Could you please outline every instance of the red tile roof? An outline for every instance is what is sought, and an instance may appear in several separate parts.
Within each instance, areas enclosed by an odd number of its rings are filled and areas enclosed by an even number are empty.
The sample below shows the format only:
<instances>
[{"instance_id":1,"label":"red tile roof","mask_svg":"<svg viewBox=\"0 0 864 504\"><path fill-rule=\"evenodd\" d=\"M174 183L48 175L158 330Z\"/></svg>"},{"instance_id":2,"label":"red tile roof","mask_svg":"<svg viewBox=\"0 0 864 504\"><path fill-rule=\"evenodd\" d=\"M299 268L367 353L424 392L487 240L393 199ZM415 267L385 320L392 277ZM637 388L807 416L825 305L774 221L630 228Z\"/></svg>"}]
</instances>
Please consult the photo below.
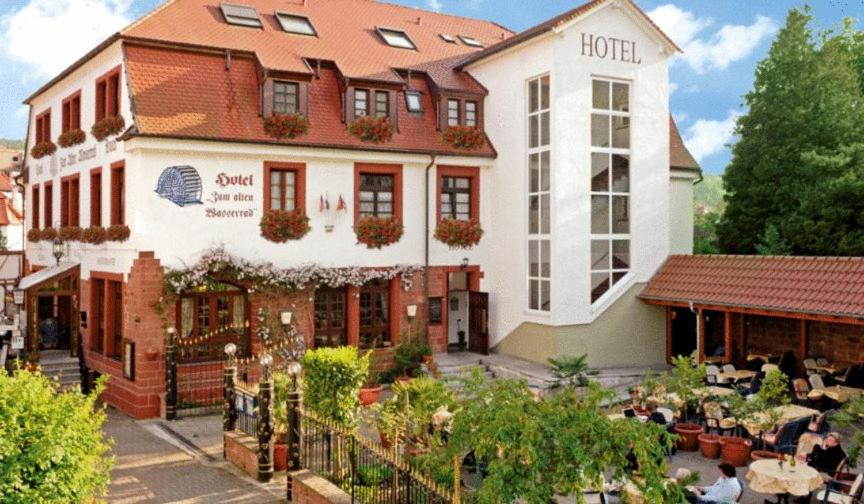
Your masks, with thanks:
<instances>
[{"instance_id":1,"label":"red tile roof","mask_svg":"<svg viewBox=\"0 0 864 504\"><path fill-rule=\"evenodd\" d=\"M700 171L701 169L698 163L687 148L682 139L678 128L671 114L669 118L670 134L670 167L675 168Z\"/></svg>"},{"instance_id":2,"label":"red tile roof","mask_svg":"<svg viewBox=\"0 0 864 504\"><path fill-rule=\"evenodd\" d=\"M1 194L0 195L0 226L4 226L12 224L19 224L23 223L23 214L14 208L12 200Z\"/></svg>"},{"instance_id":3,"label":"red tile roof","mask_svg":"<svg viewBox=\"0 0 864 504\"><path fill-rule=\"evenodd\" d=\"M11 179L9 175L5 173L0 173L0 192L9 192L13 191L13 184Z\"/></svg>"},{"instance_id":4,"label":"red tile roof","mask_svg":"<svg viewBox=\"0 0 864 504\"><path fill-rule=\"evenodd\" d=\"M190 138L323 147L333 147L406 152L416 152L494 157L495 152L488 141L482 150L470 152L454 148L442 141L441 134L436 128L436 119L426 79L416 76L412 78L412 89L422 92L423 115L411 115L406 111L404 96L400 92L397 122L399 130L390 142L379 144L363 142L348 133L342 119L339 84L335 70L322 67L320 79L313 79L309 86L309 134L292 140L276 141L265 134L262 119L259 115L257 64L252 58L234 58L230 71L226 70L225 57L221 56L148 47L128 46L126 50L129 81L132 92L138 135L149 136Z\"/></svg>"},{"instance_id":5,"label":"red tile roof","mask_svg":"<svg viewBox=\"0 0 864 504\"><path fill-rule=\"evenodd\" d=\"M650 281L639 296L643 299L669 303L679 302L774 311L864 319L864 257L800 257L703 255L699 256L671 256Z\"/></svg>"}]
</instances>

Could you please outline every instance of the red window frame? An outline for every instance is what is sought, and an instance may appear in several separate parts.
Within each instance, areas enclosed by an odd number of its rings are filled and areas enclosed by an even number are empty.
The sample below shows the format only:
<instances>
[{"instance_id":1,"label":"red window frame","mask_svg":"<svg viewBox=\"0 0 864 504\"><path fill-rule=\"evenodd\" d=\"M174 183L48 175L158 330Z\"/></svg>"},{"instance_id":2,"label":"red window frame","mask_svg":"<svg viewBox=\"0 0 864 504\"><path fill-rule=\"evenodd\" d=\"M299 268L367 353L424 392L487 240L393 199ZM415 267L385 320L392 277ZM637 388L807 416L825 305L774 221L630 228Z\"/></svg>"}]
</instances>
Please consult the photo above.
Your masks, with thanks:
<instances>
[{"instance_id":1,"label":"red window frame","mask_svg":"<svg viewBox=\"0 0 864 504\"><path fill-rule=\"evenodd\" d=\"M92 271L90 278L91 287L90 324L90 349L95 352L101 353L116 360L120 360L122 352L123 318L123 274Z\"/></svg>"},{"instance_id":2,"label":"red window frame","mask_svg":"<svg viewBox=\"0 0 864 504\"><path fill-rule=\"evenodd\" d=\"M110 225L125 225L126 221L125 196L125 161L119 161L111 165L111 198Z\"/></svg>"},{"instance_id":3,"label":"red window frame","mask_svg":"<svg viewBox=\"0 0 864 504\"><path fill-rule=\"evenodd\" d=\"M81 91L79 90L62 101L62 114L61 133L65 133L71 130L81 129Z\"/></svg>"},{"instance_id":4,"label":"red window frame","mask_svg":"<svg viewBox=\"0 0 864 504\"><path fill-rule=\"evenodd\" d=\"M265 211L271 210L271 172L278 171L294 172L295 176L295 209L305 213L306 209L306 165L303 163L295 163L273 162L266 161L264 164L264 205Z\"/></svg>"},{"instance_id":5,"label":"red window frame","mask_svg":"<svg viewBox=\"0 0 864 504\"><path fill-rule=\"evenodd\" d=\"M403 165L355 163L354 186L354 220L355 224L359 221L360 215L360 183L362 174L373 174L392 175L394 179L393 182L393 216L399 223L403 221Z\"/></svg>"},{"instance_id":6,"label":"red window frame","mask_svg":"<svg viewBox=\"0 0 864 504\"><path fill-rule=\"evenodd\" d=\"M53 181L44 182L44 209L43 213L44 217L44 228L49 228L53 227Z\"/></svg>"},{"instance_id":7,"label":"red window frame","mask_svg":"<svg viewBox=\"0 0 864 504\"><path fill-rule=\"evenodd\" d=\"M44 142L51 141L51 109L49 108L36 116L35 123L35 144L39 144Z\"/></svg>"},{"instance_id":8,"label":"red window frame","mask_svg":"<svg viewBox=\"0 0 864 504\"><path fill-rule=\"evenodd\" d=\"M441 197L444 177L461 177L470 179L470 210L471 220L479 220L480 216L480 174L479 167L466 167L460 166L438 165L436 172L436 222L442 222L441 207Z\"/></svg>"},{"instance_id":9,"label":"red window frame","mask_svg":"<svg viewBox=\"0 0 864 504\"><path fill-rule=\"evenodd\" d=\"M120 80L121 66L117 66L96 80L95 107L95 112L96 122L108 117L113 117L120 114L121 95L120 94Z\"/></svg>"},{"instance_id":10,"label":"red window frame","mask_svg":"<svg viewBox=\"0 0 864 504\"><path fill-rule=\"evenodd\" d=\"M90 187L89 191L90 197L90 226L102 226L102 167L96 168L90 170Z\"/></svg>"},{"instance_id":11,"label":"red window frame","mask_svg":"<svg viewBox=\"0 0 864 504\"><path fill-rule=\"evenodd\" d=\"M61 179L61 226L80 226L80 174L66 176Z\"/></svg>"},{"instance_id":12,"label":"red window frame","mask_svg":"<svg viewBox=\"0 0 864 504\"><path fill-rule=\"evenodd\" d=\"M39 184L34 184L31 189L31 200L29 208L30 208L32 216L31 219L31 229L40 229L40 191Z\"/></svg>"}]
</instances>

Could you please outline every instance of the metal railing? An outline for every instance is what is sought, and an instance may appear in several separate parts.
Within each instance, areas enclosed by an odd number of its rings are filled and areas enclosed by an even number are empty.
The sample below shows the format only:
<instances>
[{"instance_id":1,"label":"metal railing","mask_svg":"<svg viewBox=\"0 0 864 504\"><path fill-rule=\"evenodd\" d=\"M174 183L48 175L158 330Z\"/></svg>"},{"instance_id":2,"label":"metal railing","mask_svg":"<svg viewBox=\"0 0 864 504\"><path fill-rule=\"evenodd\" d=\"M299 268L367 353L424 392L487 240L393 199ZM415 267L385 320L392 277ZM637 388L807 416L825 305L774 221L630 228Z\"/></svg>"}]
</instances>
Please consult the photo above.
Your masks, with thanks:
<instances>
[{"instance_id":1,"label":"metal railing","mask_svg":"<svg viewBox=\"0 0 864 504\"><path fill-rule=\"evenodd\" d=\"M389 450L336 424L301 410L301 455L302 467L328 480L350 495L353 502L364 504L443 504L459 503L461 499L459 490L454 491L434 482L413 468L394 450Z\"/></svg>"},{"instance_id":2,"label":"metal railing","mask_svg":"<svg viewBox=\"0 0 864 504\"><path fill-rule=\"evenodd\" d=\"M241 431L250 436L256 437L258 433L259 414L258 413L258 390L247 390L246 388L238 386L235 390L236 429Z\"/></svg>"}]
</instances>

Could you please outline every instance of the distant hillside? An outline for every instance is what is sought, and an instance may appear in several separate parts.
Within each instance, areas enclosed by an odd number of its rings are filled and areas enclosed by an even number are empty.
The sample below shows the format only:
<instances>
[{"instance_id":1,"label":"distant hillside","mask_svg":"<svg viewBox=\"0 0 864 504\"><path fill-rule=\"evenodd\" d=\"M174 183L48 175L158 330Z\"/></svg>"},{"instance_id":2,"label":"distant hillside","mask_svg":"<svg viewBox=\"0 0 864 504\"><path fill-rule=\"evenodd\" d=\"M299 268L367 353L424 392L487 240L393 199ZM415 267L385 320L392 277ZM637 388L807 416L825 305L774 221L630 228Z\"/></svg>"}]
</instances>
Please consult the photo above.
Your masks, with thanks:
<instances>
[{"instance_id":1,"label":"distant hillside","mask_svg":"<svg viewBox=\"0 0 864 504\"><path fill-rule=\"evenodd\" d=\"M709 212L711 211L721 213L725 207L725 203L723 200L724 192L722 179L722 175L712 174L705 174L703 181L695 186L694 201L694 205L698 213Z\"/></svg>"},{"instance_id":2,"label":"distant hillside","mask_svg":"<svg viewBox=\"0 0 864 504\"><path fill-rule=\"evenodd\" d=\"M6 148L22 150L24 149L24 140L6 139L0 139L0 147L6 147Z\"/></svg>"}]
</instances>

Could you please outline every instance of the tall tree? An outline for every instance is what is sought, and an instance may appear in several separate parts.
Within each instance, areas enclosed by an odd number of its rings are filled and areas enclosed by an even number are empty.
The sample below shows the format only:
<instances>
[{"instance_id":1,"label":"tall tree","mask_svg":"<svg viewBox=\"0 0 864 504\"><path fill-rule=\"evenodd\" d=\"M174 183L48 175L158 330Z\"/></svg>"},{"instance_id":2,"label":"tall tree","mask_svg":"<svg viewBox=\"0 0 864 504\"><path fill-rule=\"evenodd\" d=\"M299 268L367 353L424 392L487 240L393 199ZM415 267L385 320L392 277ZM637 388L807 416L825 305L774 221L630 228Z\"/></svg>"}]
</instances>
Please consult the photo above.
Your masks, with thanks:
<instances>
[{"instance_id":1,"label":"tall tree","mask_svg":"<svg viewBox=\"0 0 864 504\"><path fill-rule=\"evenodd\" d=\"M724 177L727 209L717 229L721 250L731 253L754 253L767 236L773 243L788 243L785 223L798 209L802 194L827 174L812 169L812 165L802 162L803 154L813 152L834 152L841 146L864 141L864 106L859 78L843 36L826 37L822 45L817 45L809 25L812 19L808 8L791 10L768 55L757 67L754 88L745 98L748 112L739 118L736 129L739 140L733 147L731 162Z\"/></svg>"}]
</instances>

